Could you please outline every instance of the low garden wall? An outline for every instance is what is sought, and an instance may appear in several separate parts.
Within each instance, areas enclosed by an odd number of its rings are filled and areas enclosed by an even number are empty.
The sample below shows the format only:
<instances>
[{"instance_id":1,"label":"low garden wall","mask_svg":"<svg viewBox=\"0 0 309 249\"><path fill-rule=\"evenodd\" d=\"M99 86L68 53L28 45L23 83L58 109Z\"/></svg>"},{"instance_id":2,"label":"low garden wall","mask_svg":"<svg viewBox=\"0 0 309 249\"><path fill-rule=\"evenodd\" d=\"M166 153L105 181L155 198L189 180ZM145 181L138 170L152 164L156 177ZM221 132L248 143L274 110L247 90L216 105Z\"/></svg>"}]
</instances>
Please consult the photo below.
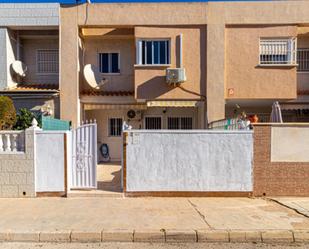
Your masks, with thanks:
<instances>
[{"instance_id":1,"label":"low garden wall","mask_svg":"<svg viewBox=\"0 0 309 249\"><path fill-rule=\"evenodd\" d=\"M239 196L248 195L253 191L252 172L253 144L253 135L252 131L212 131L206 130L184 131L169 131L131 130L124 133L124 143L123 178L124 190L127 196L132 195L192 195L234 195Z\"/></svg>"},{"instance_id":2,"label":"low garden wall","mask_svg":"<svg viewBox=\"0 0 309 249\"><path fill-rule=\"evenodd\" d=\"M292 124L287 123L279 124L264 124L263 123L254 125L254 190L253 195L258 196L309 196L309 124L302 124L298 123Z\"/></svg>"},{"instance_id":3,"label":"low garden wall","mask_svg":"<svg viewBox=\"0 0 309 249\"><path fill-rule=\"evenodd\" d=\"M37 127L33 127L22 131L0 131L0 197L24 197L47 196L62 196L66 194L67 170L70 163L70 156L67 156L67 151L70 150L70 132L62 131L43 131Z\"/></svg>"}]
</instances>

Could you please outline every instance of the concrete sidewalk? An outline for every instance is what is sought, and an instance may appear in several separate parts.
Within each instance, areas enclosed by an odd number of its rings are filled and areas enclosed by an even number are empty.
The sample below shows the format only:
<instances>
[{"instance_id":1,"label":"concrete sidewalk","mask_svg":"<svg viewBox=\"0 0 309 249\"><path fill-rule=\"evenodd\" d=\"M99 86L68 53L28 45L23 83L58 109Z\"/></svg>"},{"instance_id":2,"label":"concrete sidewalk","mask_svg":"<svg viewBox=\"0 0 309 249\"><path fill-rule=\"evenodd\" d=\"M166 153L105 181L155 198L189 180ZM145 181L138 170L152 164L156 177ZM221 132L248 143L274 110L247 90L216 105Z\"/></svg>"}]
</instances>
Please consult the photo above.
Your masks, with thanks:
<instances>
[{"instance_id":1,"label":"concrete sidewalk","mask_svg":"<svg viewBox=\"0 0 309 249\"><path fill-rule=\"evenodd\" d=\"M34 199L0 199L0 241L32 241L85 242L89 241L98 242L102 241L167 242L253 242L309 242L309 219L298 213L275 202L261 199L239 198L38 198Z\"/></svg>"}]
</instances>

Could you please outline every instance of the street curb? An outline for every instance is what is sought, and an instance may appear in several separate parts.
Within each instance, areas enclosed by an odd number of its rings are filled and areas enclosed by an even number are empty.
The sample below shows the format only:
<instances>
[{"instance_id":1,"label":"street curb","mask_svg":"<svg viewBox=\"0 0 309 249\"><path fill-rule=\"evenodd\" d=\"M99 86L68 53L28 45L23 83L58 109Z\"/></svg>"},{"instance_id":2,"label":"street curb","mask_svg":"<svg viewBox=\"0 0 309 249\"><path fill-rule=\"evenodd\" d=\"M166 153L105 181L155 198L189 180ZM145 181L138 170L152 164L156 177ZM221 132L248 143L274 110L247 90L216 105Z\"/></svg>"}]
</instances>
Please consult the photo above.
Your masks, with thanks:
<instances>
[{"instance_id":1,"label":"street curb","mask_svg":"<svg viewBox=\"0 0 309 249\"><path fill-rule=\"evenodd\" d=\"M116 242L133 242L137 243L141 242L162 243L214 243L270 243L274 244L287 243L309 243L309 230L233 230L199 229L195 230L191 229L178 230L176 229L139 229L135 230L121 229L102 229L104 230L90 231L79 231L75 230L53 231L0 231L0 242L34 242L81 243Z\"/></svg>"}]
</instances>

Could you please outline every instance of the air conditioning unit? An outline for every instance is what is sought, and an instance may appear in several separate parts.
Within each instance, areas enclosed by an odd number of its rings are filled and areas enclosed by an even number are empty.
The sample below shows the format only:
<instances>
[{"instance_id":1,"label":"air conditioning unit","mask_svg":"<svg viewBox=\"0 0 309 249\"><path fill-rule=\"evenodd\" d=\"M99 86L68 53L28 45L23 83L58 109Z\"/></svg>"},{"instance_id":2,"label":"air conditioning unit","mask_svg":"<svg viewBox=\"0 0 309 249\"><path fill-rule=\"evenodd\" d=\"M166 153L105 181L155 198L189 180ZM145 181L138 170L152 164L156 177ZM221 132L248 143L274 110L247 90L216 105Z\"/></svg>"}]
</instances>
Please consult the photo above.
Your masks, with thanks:
<instances>
[{"instance_id":1,"label":"air conditioning unit","mask_svg":"<svg viewBox=\"0 0 309 249\"><path fill-rule=\"evenodd\" d=\"M129 110L127 113L128 121L140 121L142 117L141 116L141 111L139 110Z\"/></svg>"},{"instance_id":2,"label":"air conditioning unit","mask_svg":"<svg viewBox=\"0 0 309 249\"><path fill-rule=\"evenodd\" d=\"M183 68L168 68L166 71L166 82L169 84L179 84L186 81L185 69Z\"/></svg>"}]
</instances>

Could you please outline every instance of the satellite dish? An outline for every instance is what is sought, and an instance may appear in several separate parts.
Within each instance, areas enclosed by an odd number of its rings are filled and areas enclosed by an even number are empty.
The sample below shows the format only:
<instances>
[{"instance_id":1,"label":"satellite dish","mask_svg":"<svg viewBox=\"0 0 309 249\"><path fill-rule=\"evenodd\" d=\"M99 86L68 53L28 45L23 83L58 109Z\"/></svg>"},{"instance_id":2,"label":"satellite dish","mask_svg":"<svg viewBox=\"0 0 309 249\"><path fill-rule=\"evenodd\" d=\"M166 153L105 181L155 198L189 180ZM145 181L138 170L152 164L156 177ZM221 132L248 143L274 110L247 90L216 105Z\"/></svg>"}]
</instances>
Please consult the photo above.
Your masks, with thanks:
<instances>
[{"instance_id":1,"label":"satellite dish","mask_svg":"<svg viewBox=\"0 0 309 249\"><path fill-rule=\"evenodd\" d=\"M18 60L15 61L11 64L13 72L17 75L21 77L25 77L26 76L27 66L22 62Z\"/></svg>"},{"instance_id":2,"label":"satellite dish","mask_svg":"<svg viewBox=\"0 0 309 249\"><path fill-rule=\"evenodd\" d=\"M98 89L102 86L103 86L106 81L106 79L102 78L101 74L96 66L95 66L91 64L88 64L84 66L83 74L84 72L84 77L88 84L93 88Z\"/></svg>"}]
</instances>

